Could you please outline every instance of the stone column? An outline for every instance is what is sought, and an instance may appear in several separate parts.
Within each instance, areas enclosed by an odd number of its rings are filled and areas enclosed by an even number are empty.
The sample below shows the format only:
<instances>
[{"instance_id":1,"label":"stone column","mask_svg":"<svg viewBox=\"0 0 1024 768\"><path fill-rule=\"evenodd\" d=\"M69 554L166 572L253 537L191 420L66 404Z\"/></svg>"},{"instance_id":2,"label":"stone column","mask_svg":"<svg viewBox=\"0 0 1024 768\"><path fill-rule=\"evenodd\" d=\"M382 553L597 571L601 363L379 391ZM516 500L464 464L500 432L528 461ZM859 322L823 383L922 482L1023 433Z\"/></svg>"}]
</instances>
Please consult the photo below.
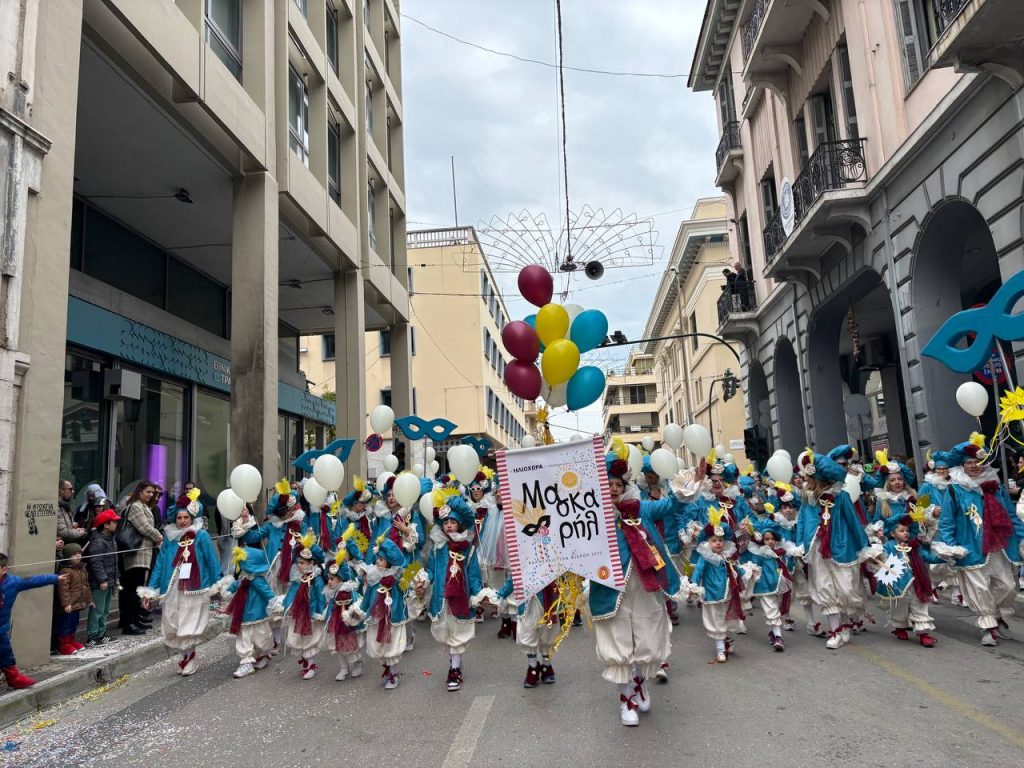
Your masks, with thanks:
<instances>
[{"instance_id":1,"label":"stone column","mask_svg":"<svg viewBox=\"0 0 1024 768\"><path fill-rule=\"evenodd\" d=\"M277 451L278 373L278 254L279 224L277 183L271 174L256 172L235 180L232 241L231 343L231 424L230 464L249 463L260 469L266 489L272 487L279 472Z\"/></svg>"},{"instance_id":2,"label":"stone column","mask_svg":"<svg viewBox=\"0 0 1024 768\"><path fill-rule=\"evenodd\" d=\"M408 323L400 322L391 326L390 341L390 362L392 407L397 418L412 415L412 386L413 382L411 354L411 331ZM412 446L403 436L401 430L396 427L391 431L396 444L400 440L406 443L406 461L403 469L411 470L413 463Z\"/></svg>"},{"instance_id":3,"label":"stone column","mask_svg":"<svg viewBox=\"0 0 1024 768\"><path fill-rule=\"evenodd\" d=\"M365 288L361 272L355 269L335 275L335 345L336 427L338 438L354 438L357 443L346 466L347 482L354 474L366 477L366 452L360 445L367 431L367 416L365 370L366 351L365 346Z\"/></svg>"}]
</instances>

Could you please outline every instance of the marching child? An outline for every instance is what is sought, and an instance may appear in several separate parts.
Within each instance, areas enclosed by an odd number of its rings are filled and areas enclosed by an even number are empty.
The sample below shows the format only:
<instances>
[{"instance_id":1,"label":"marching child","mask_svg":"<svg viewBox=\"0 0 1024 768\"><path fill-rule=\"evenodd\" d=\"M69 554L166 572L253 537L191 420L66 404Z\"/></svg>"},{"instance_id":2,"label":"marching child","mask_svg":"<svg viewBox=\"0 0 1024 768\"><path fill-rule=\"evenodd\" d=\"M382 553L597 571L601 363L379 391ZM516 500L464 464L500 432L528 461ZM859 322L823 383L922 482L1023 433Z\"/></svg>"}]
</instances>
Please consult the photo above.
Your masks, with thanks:
<instances>
[{"instance_id":1,"label":"marching child","mask_svg":"<svg viewBox=\"0 0 1024 768\"><path fill-rule=\"evenodd\" d=\"M561 630L561 618L556 612L559 599L559 587L553 582L532 596L523 604L517 606L513 597L513 581L510 574L505 583L497 593L497 598L518 612L516 643L525 650L528 665L523 688L536 688L539 683L554 684L556 680L551 658L556 642Z\"/></svg>"},{"instance_id":2,"label":"marching child","mask_svg":"<svg viewBox=\"0 0 1024 768\"><path fill-rule=\"evenodd\" d=\"M63 555L65 559L60 568L59 573L65 579L57 584L58 599L63 612L59 617L56 631L58 652L62 655L71 655L86 647L75 640L75 635L79 622L80 612L92 605L92 597L87 570L82 558L82 547L76 543L66 543L63 548Z\"/></svg>"},{"instance_id":3,"label":"marching child","mask_svg":"<svg viewBox=\"0 0 1024 768\"><path fill-rule=\"evenodd\" d=\"M365 646L367 655L372 658L380 659L383 665L382 679L385 690L395 690L400 684L399 664L407 644L406 626L409 619L405 601L400 584L400 580L406 561L405 555L391 539L384 539L379 544L374 564L361 568L365 586L359 606L349 606L347 622L350 626L357 627L365 621Z\"/></svg>"},{"instance_id":4,"label":"marching child","mask_svg":"<svg viewBox=\"0 0 1024 768\"><path fill-rule=\"evenodd\" d=\"M356 476L353 481L354 489L345 496L342 503L342 515L347 523L347 527L344 533L347 537L346 544L347 557L351 563L362 563L370 551L369 542L373 539L372 524L369 508L374 499L373 492L361 477Z\"/></svg>"},{"instance_id":5,"label":"marching child","mask_svg":"<svg viewBox=\"0 0 1024 768\"><path fill-rule=\"evenodd\" d=\"M297 554L294 573L289 589L282 602L287 630L285 647L299 654L300 678L309 681L315 677L317 666L315 662L316 654L323 642L324 632L324 620L327 607L323 579L312 548L316 540L315 534L310 530L301 539L302 547Z\"/></svg>"},{"instance_id":6,"label":"marching child","mask_svg":"<svg viewBox=\"0 0 1024 768\"><path fill-rule=\"evenodd\" d=\"M932 553L917 537L918 523L909 515L903 515L896 520L886 520L886 528L891 537L885 542L883 556L875 560L881 565L876 573L877 589L880 599L888 605L891 623L894 627L892 633L898 640L909 641L909 632L912 628L922 646L928 648L934 647L937 640L929 633L935 629L929 611L929 604L932 599L932 586L927 564L939 564L943 560Z\"/></svg>"},{"instance_id":7,"label":"marching child","mask_svg":"<svg viewBox=\"0 0 1024 768\"><path fill-rule=\"evenodd\" d=\"M769 629L768 643L776 652L783 652L785 648L781 633L784 617L789 615L792 591L794 563L785 546L792 548L791 542L784 541L782 527L774 520L766 519L752 524L753 531L746 555L747 561L757 566L761 571L753 586L753 596L758 598ZM765 509L773 507L769 502Z\"/></svg>"},{"instance_id":8,"label":"marching child","mask_svg":"<svg viewBox=\"0 0 1024 768\"><path fill-rule=\"evenodd\" d=\"M357 604L361 598L359 591L359 583L355 579L350 566L344 562L344 552L342 549L328 568L328 576L325 596L327 600L326 629L323 646L339 657L339 670L335 678L338 681L361 677L363 670L361 650L364 644L363 626L350 626L346 619L346 613L351 617L351 608Z\"/></svg>"},{"instance_id":9,"label":"marching child","mask_svg":"<svg viewBox=\"0 0 1024 768\"><path fill-rule=\"evenodd\" d=\"M229 634L235 636L235 649L240 661L239 666L232 675L236 678L244 678L267 666L270 660L270 654L275 645L268 613L268 605L276 596L265 579L270 567L263 549L253 547L235 547L233 551L233 561L238 572L238 578L231 581L226 590L232 597L223 611L230 619Z\"/></svg>"},{"instance_id":10,"label":"marching child","mask_svg":"<svg viewBox=\"0 0 1024 768\"><path fill-rule=\"evenodd\" d=\"M30 688L36 681L18 670L10 639L13 607L18 596L22 591L62 583L66 578L53 573L36 575L23 578L9 573L8 556L0 552L0 666L9 688L14 689Z\"/></svg>"}]
</instances>

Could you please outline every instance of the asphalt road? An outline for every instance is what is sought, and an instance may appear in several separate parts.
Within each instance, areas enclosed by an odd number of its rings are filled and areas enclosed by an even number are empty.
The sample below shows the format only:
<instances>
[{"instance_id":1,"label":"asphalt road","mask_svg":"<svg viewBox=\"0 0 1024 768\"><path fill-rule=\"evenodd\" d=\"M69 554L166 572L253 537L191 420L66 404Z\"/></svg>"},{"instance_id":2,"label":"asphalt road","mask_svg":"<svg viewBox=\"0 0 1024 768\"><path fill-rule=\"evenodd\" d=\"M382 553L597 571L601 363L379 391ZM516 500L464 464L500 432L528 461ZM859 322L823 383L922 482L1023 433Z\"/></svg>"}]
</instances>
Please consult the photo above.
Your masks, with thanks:
<instances>
[{"instance_id":1,"label":"asphalt road","mask_svg":"<svg viewBox=\"0 0 1024 768\"><path fill-rule=\"evenodd\" d=\"M495 639L496 621L478 625L478 638L464 658L466 686L454 694L443 689L448 658L420 623L416 650L404 660L402 687L386 693L372 664L361 679L336 683L334 658L321 654L319 678L302 682L290 657L241 682L230 677L237 661L225 637L200 649L201 670L190 679L176 676L173 661L159 664L108 692L75 700L3 734L9 751L0 751L0 764L29 768L40 766L217 766L245 768L333 765L399 766L653 766L722 764L737 768L783 765L904 766L1024 766L1024 641L1004 640L997 649L982 648L972 618L962 608L934 607L939 644L934 650L894 640L880 624L836 652L801 631L785 633L786 653L770 651L761 615L755 612L728 665L708 665L714 647L702 632L697 608L682 608L683 621L674 631L669 683L651 686L653 707L636 729L619 725L617 691L601 679L591 631L575 628L555 659L558 683L529 690L521 688L526 660L510 641ZM1024 620L1010 623L1016 637L1024 639Z\"/></svg>"}]
</instances>

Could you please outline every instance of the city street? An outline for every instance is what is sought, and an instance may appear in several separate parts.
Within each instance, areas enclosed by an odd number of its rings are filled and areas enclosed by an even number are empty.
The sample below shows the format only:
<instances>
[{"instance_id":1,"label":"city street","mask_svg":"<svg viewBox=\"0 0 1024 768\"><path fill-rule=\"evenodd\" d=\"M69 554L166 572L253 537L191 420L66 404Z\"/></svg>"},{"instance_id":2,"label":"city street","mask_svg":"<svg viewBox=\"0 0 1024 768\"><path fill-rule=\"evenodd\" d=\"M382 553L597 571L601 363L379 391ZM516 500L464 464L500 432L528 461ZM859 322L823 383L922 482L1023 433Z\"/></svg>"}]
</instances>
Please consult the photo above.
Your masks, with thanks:
<instances>
[{"instance_id":1,"label":"city street","mask_svg":"<svg viewBox=\"0 0 1024 768\"><path fill-rule=\"evenodd\" d=\"M31 768L50 766L255 766L361 765L460 766L629 766L726 764L738 768L772 765L970 765L974 768L1019 765L1024 761L1024 735L1020 705L1024 698L1024 642L1006 639L995 649L982 648L966 610L935 606L938 646L930 650L894 640L879 624L838 652L802 632L786 633L787 651L782 655L769 650L760 613L749 618L750 634L738 638L737 653L726 666L707 664L713 648L701 629L698 609L682 608L682 623L674 629L670 683L650 686L654 705L635 730L619 725L616 689L600 679L591 632L576 627L555 659L558 684L525 691L520 685L525 661L510 641L494 638L497 622L486 622L465 658L466 687L457 694L444 691L447 656L430 638L427 624L417 624L417 649L403 660L404 681L396 692L383 692L372 664L358 681L334 682L335 660L321 654L319 678L303 683L290 657L241 682L230 678L237 661L223 636L200 650L201 668L192 679L175 676L173 661L158 664L94 700L80 699L6 730L0 764ZM1024 621L1011 623L1016 637L1024 637Z\"/></svg>"}]
</instances>

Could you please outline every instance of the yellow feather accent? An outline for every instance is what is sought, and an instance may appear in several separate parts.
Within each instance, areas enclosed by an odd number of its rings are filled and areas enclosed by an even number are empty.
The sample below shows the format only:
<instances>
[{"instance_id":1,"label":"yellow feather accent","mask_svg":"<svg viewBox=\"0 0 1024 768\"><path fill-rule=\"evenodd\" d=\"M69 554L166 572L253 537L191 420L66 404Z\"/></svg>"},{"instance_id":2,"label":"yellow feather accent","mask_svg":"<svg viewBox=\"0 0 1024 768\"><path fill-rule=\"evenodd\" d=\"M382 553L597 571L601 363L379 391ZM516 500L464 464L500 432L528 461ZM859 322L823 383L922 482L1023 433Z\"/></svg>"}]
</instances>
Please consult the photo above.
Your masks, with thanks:
<instances>
[{"instance_id":1,"label":"yellow feather accent","mask_svg":"<svg viewBox=\"0 0 1024 768\"><path fill-rule=\"evenodd\" d=\"M353 479L353 486L355 490L361 493L366 489L366 481L362 478L356 474Z\"/></svg>"},{"instance_id":2,"label":"yellow feather accent","mask_svg":"<svg viewBox=\"0 0 1024 768\"><path fill-rule=\"evenodd\" d=\"M764 504L764 509L769 515L775 512L775 505L769 502Z\"/></svg>"},{"instance_id":3,"label":"yellow feather accent","mask_svg":"<svg viewBox=\"0 0 1024 768\"><path fill-rule=\"evenodd\" d=\"M342 535L340 545L343 549L349 540L353 541L362 554L366 553L368 546L368 541L366 536L357 529L354 522L351 522Z\"/></svg>"},{"instance_id":4,"label":"yellow feather accent","mask_svg":"<svg viewBox=\"0 0 1024 768\"><path fill-rule=\"evenodd\" d=\"M440 509L445 506L447 502L451 497L460 495L459 489L450 487L439 487L433 491L431 499L432 499L433 508Z\"/></svg>"},{"instance_id":5,"label":"yellow feather accent","mask_svg":"<svg viewBox=\"0 0 1024 768\"><path fill-rule=\"evenodd\" d=\"M711 451L707 456L707 463L710 465L715 465L717 458L717 450L713 447Z\"/></svg>"},{"instance_id":6,"label":"yellow feather accent","mask_svg":"<svg viewBox=\"0 0 1024 768\"><path fill-rule=\"evenodd\" d=\"M985 441L985 436L978 432L972 432L970 436L969 441L972 445L979 447L984 447Z\"/></svg>"},{"instance_id":7,"label":"yellow feather accent","mask_svg":"<svg viewBox=\"0 0 1024 768\"><path fill-rule=\"evenodd\" d=\"M621 438L616 437L611 441L610 450L619 460L628 460L629 454L628 447Z\"/></svg>"},{"instance_id":8,"label":"yellow feather accent","mask_svg":"<svg viewBox=\"0 0 1024 768\"><path fill-rule=\"evenodd\" d=\"M386 534L382 533L377 538L375 542L375 546L379 548L379 547L383 542L385 539L385 535Z\"/></svg>"},{"instance_id":9,"label":"yellow feather accent","mask_svg":"<svg viewBox=\"0 0 1024 768\"><path fill-rule=\"evenodd\" d=\"M754 476L756 475L756 471L753 464L749 464L745 472L746 475L750 476Z\"/></svg>"},{"instance_id":10,"label":"yellow feather accent","mask_svg":"<svg viewBox=\"0 0 1024 768\"><path fill-rule=\"evenodd\" d=\"M415 560L404 568L399 583L400 589L403 593L409 589L416 574L423 568L422 564L419 560Z\"/></svg>"},{"instance_id":11,"label":"yellow feather accent","mask_svg":"<svg viewBox=\"0 0 1024 768\"><path fill-rule=\"evenodd\" d=\"M483 466L481 469L482 473L484 474L488 481L492 480L495 474L494 470L489 467Z\"/></svg>"},{"instance_id":12,"label":"yellow feather accent","mask_svg":"<svg viewBox=\"0 0 1024 768\"><path fill-rule=\"evenodd\" d=\"M926 450L926 464L929 464L932 460L932 452L930 448Z\"/></svg>"},{"instance_id":13,"label":"yellow feather accent","mask_svg":"<svg viewBox=\"0 0 1024 768\"><path fill-rule=\"evenodd\" d=\"M247 553L244 548L236 546L232 550L232 556L231 560L232 564L232 571L238 568L240 563L247 559Z\"/></svg>"},{"instance_id":14,"label":"yellow feather accent","mask_svg":"<svg viewBox=\"0 0 1024 768\"><path fill-rule=\"evenodd\" d=\"M277 493L282 495L286 495L291 493L291 486L289 482L286 478L283 478L275 484L275 489Z\"/></svg>"},{"instance_id":15,"label":"yellow feather accent","mask_svg":"<svg viewBox=\"0 0 1024 768\"><path fill-rule=\"evenodd\" d=\"M300 537L300 542L304 549L310 549L316 543L317 539L316 535L311 529Z\"/></svg>"},{"instance_id":16,"label":"yellow feather accent","mask_svg":"<svg viewBox=\"0 0 1024 768\"><path fill-rule=\"evenodd\" d=\"M724 512L719 508L713 507L709 507L708 512L708 518L709 522L713 528L719 526L724 516Z\"/></svg>"},{"instance_id":17,"label":"yellow feather accent","mask_svg":"<svg viewBox=\"0 0 1024 768\"><path fill-rule=\"evenodd\" d=\"M781 490L785 492L789 492L792 490L792 486L786 483L776 481L774 486L777 490Z\"/></svg>"},{"instance_id":18,"label":"yellow feather accent","mask_svg":"<svg viewBox=\"0 0 1024 768\"><path fill-rule=\"evenodd\" d=\"M875 459L876 463L879 467L883 467L889 463L889 459L887 450L875 450Z\"/></svg>"},{"instance_id":19,"label":"yellow feather accent","mask_svg":"<svg viewBox=\"0 0 1024 768\"><path fill-rule=\"evenodd\" d=\"M194 502L198 500L201 494L201 490L197 487L195 487L186 494L189 499Z\"/></svg>"},{"instance_id":20,"label":"yellow feather accent","mask_svg":"<svg viewBox=\"0 0 1024 768\"><path fill-rule=\"evenodd\" d=\"M334 559L336 564L341 565L347 557L347 552L344 546L340 546L336 554Z\"/></svg>"},{"instance_id":21,"label":"yellow feather accent","mask_svg":"<svg viewBox=\"0 0 1024 768\"><path fill-rule=\"evenodd\" d=\"M335 517L339 513L341 506L341 501L337 499L330 505L330 511Z\"/></svg>"}]
</instances>

